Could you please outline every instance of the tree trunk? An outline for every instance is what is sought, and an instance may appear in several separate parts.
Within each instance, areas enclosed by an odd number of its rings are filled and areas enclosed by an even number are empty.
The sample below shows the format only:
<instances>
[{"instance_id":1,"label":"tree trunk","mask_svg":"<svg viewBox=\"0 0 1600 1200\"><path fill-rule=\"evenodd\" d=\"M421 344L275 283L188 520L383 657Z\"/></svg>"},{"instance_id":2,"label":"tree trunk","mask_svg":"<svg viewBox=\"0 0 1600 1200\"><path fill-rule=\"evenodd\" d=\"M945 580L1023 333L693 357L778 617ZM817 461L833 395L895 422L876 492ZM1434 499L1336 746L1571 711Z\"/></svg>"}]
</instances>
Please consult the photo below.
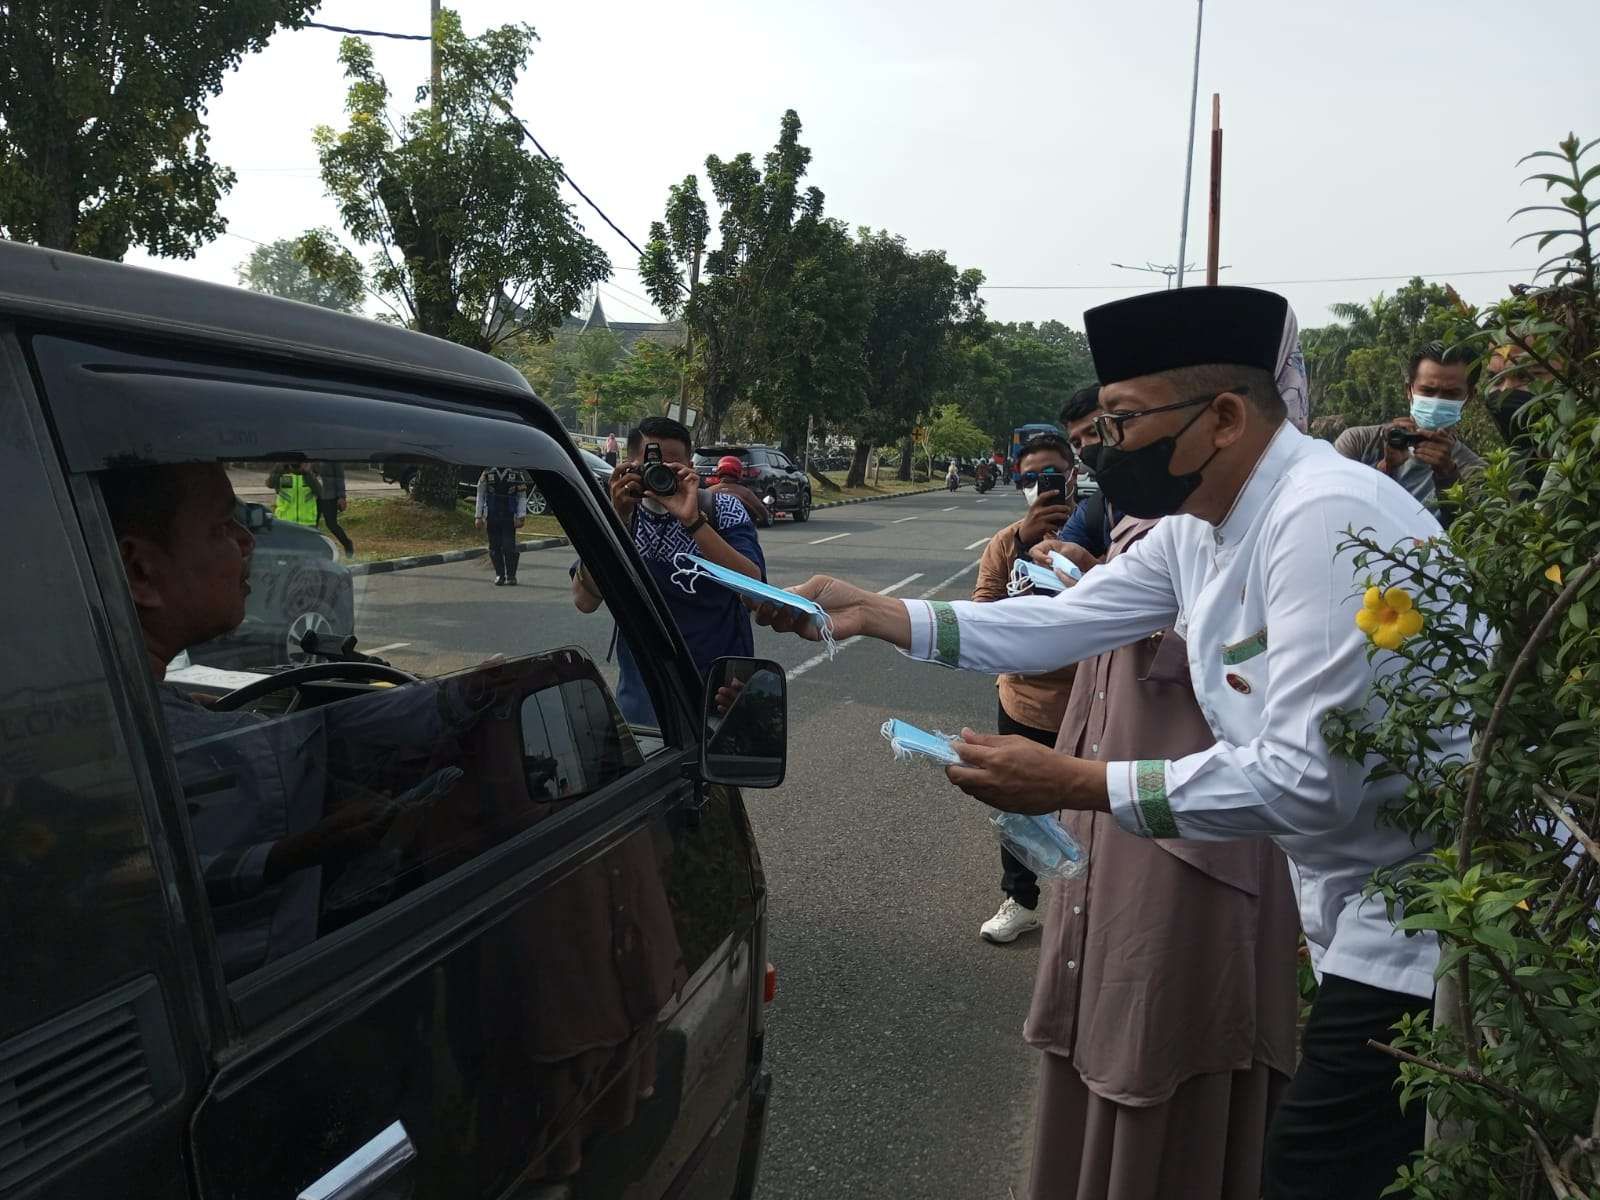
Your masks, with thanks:
<instances>
[{"instance_id":1,"label":"tree trunk","mask_svg":"<svg viewBox=\"0 0 1600 1200\"><path fill-rule=\"evenodd\" d=\"M853 456L845 484L846 488L865 486L865 470L873 448L870 439L858 438L855 445Z\"/></svg>"},{"instance_id":2,"label":"tree trunk","mask_svg":"<svg viewBox=\"0 0 1600 1200\"><path fill-rule=\"evenodd\" d=\"M445 510L453 510L461 498L457 486L457 478L461 468L453 465L425 465L419 468L416 484L412 493L414 498L428 507Z\"/></svg>"},{"instance_id":3,"label":"tree trunk","mask_svg":"<svg viewBox=\"0 0 1600 1200\"><path fill-rule=\"evenodd\" d=\"M813 463L809 468L809 475L821 485L825 491L840 491L840 485L827 476Z\"/></svg>"},{"instance_id":4,"label":"tree trunk","mask_svg":"<svg viewBox=\"0 0 1600 1200\"><path fill-rule=\"evenodd\" d=\"M914 452L914 443L912 435L908 433L902 440L900 450L900 460L896 478L903 482L909 482L912 477L912 459Z\"/></svg>"}]
</instances>

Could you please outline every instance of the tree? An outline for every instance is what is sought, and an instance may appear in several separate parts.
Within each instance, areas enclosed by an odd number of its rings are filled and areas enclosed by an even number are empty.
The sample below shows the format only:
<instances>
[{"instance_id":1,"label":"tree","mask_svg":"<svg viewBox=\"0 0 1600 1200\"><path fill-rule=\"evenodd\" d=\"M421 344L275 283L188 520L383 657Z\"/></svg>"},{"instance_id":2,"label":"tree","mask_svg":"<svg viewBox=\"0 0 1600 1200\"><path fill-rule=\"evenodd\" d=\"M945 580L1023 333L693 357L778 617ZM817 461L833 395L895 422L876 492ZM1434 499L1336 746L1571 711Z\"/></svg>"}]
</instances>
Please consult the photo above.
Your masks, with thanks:
<instances>
[{"instance_id":1,"label":"tree","mask_svg":"<svg viewBox=\"0 0 1600 1200\"><path fill-rule=\"evenodd\" d=\"M361 245L375 246L369 289L386 300L395 316L414 328L488 353L518 334L545 334L576 308L587 290L611 273L607 257L587 236L560 194L561 172L555 163L525 151L520 125L503 109L537 37L530 26L506 25L468 40L455 13L444 10L435 25L434 46L441 70L436 94L425 84L416 95L432 103L401 117L390 116L390 87L374 67L371 46L357 38L344 38L339 55L352 82L347 95L348 127L341 133L323 125L314 132L323 180L350 235ZM337 276L344 248L315 230L300 239L300 255L320 276ZM416 494L428 503L448 507L456 502L454 480L445 468L423 468Z\"/></svg>"},{"instance_id":2,"label":"tree","mask_svg":"<svg viewBox=\"0 0 1600 1200\"><path fill-rule=\"evenodd\" d=\"M313 274L300 255L299 242L294 239L280 239L257 247L237 269L238 282L252 290L316 305L346 313L356 312L365 296L360 262L346 250L336 262L335 269L325 275ZM322 234L331 241L331 231Z\"/></svg>"},{"instance_id":3,"label":"tree","mask_svg":"<svg viewBox=\"0 0 1600 1200\"><path fill-rule=\"evenodd\" d=\"M931 455L948 458L977 458L989 453L991 440L956 404L948 403L937 407L927 424L927 444Z\"/></svg>"},{"instance_id":4,"label":"tree","mask_svg":"<svg viewBox=\"0 0 1600 1200\"><path fill-rule=\"evenodd\" d=\"M680 351L642 338L627 355L623 356L600 382L600 418L613 425L633 426L645 416L662 413L678 392L682 371Z\"/></svg>"},{"instance_id":5,"label":"tree","mask_svg":"<svg viewBox=\"0 0 1600 1200\"><path fill-rule=\"evenodd\" d=\"M1557 165L1533 177L1558 193L1562 228L1529 234L1566 251L1541 271L1545 284L1497 306L1471 332L1478 347L1515 346L1522 360L1511 367L1533 394L1525 411L1532 449L1493 451L1486 470L1455 490L1460 513L1446 539L1390 547L1350 533L1375 589L1372 621L1413 636L1377 653L1395 659L1375 676L1385 715L1335 714L1328 733L1340 753L1407 781L1404 798L1386 817L1438 848L1374 880L1402 931L1436 930L1442 949L1435 1020L1403 1023L1389 1049L1402 1058L1403 1100L1425 1100L1442 1131L1403 1175L1397 1192L1425 1200L1600 1196L1600 752L1600 644L1593 623L1600 576L1600 281L1597 277L1600 199L1586 192L1600 172L1576 138L1534 157ZM1470 760L1439 763L1429 735L1440 726L1461 723L1474 733ZM1523 486L1530 465L1548 469L1542 492ZM1420 626L1398 627L1396 611L1420 612Z\"/></svg>"},{"instance_id":6,"label":"tree","mask_svg":"<svg viewBox=\"0 0 1600 1200\"><path fill-rule=\"evenodd\" d=\"M244 54L260 50L280 24L298 28L320 0L162 0L96 4L65 0L22 0L0 6L0 236L118 261L136 244L159 256L188 257L226 229L217 205L236 177L208 156L208 132L200 113Z\"/></svg>"},{"instance_id":7,"label":"tree","mask_svg":"<svg viewBox=\"0 0 1600 1200\"><path fill-rule=\"evenodd\" d=\"M874 447L909 434L911 427L955 370L961 339L974 333L982 320L982 302L977 293L984 277L976 270L959 271L940 251L911 252L899 236L861 229L856 243L866 278L870 309L864 344L865 374L863 405L845 425L857 438L846 486L863 485L867 460ZM909 456L903 452L901 466L909 478Z\"/></svg>"},{"instance_id":8,"label":"tree","mask_svg":"<svg viewBox=\"0 0 1600 1200\"><path fill-rule=\"evenodd\" d=\"M416 96L433 103L401 117L390 116L390 87L374 67L370 45L354 37L343 40L339 56L351 81L346 104L351 119L343 133L323 125L314 132L324 184L336 202L346 231L361 245L376 247L370 285L406 323L423 332L486 351L523 332L546 333L578 306L585 292L611 272L606 256L586 235L560 193L560 166L524 150L521 128L503 109L537 37L528 25L506 25L469 40L456 14L447 10L440 14L434 37L441 70L438 94L430 97L428 84ZM301 239L301 256L321 275L335 275L340 247L315 230Z\"/></svg>"},{"instance_id":9,"label":"tree","mask_svg":"<svg viewBox=\"0 0 1600 1200\"><path fill-rule=\"evenodd\" d=\"M795 339L783 323L793 309L789 293L795 282L797 266L822 240L824 196L816 187L800 189L812 152L798 141L802 123L792 109L782 119L778 141L758 168L748 151L726 161L712 154L704 165L717 207L718 246L706 251L712 223L695 175L670 189L664 220L653 223L640 265L641 277L654 304L670 318L683 318L691 340L691 359L698 373L700 436L709 442L720 438L722 423L736 401L752 399L752 391L772 392L774 361L795 350Z\"/></svg>"}]
</instances>

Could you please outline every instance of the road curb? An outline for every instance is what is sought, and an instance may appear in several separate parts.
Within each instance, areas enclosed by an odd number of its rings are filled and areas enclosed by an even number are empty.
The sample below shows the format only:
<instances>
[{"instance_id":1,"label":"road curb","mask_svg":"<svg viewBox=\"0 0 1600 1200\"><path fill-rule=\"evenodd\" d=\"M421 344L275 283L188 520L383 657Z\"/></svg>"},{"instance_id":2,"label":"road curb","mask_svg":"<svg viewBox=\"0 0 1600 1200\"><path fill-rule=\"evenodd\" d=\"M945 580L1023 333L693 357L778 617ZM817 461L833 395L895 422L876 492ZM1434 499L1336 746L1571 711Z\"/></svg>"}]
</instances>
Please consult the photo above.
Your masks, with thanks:
<instances>
[{"instance_id":1,"label":"road curb","mask_svg":"<svg viewBox=\"0 0 1600 1200\"><path fill-rule=\"evenodd\" d=\"M354 564L347 569L352 576L380 574L463 561L485 557L488 553L487 547L474 547L464 549ZM570 545L570 540L564 537L553 537L519 542L518 549L524 552L561 547Z\"/></svg>"},{"instance_id":2,"label":"road curb","mask_svg":"<svg viewBox=\"0 0 1600 1200\"><path fill-rule=\"evenodd\" d=\"M486 546L359 563L349 566L348 571L351 576L375 575L469 560L485 557L488 552ZM946 489L937 487L878 496L853 497L813 504L813 512L828 508L937 493ZM571 541L563 536L518 542L519 550L525 552L569 546Z\"/></svg>"},{"instance_id":3,"label":"road curb","mask_svg":"<svg viewBox=\"0 0 1600 1200\"><path fill-rule=\"evenodd\" d=\"M932 494L946 490L942 487L932 487L924 489L900 492L879 496L854 497L814 503L812 511L828 508L914 496Z\"/></svg>"}]
</instances>

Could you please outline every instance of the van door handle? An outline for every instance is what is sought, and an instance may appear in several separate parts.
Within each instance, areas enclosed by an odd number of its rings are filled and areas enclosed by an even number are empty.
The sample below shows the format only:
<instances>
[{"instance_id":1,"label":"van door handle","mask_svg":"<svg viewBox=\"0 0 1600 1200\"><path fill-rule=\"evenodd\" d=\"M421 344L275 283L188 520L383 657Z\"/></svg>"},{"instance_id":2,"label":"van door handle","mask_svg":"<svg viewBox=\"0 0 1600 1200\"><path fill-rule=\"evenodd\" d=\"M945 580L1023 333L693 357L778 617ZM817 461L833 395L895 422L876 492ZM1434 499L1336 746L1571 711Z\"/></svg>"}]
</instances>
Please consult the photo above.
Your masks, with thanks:
<instances>
[{"instance_id":1,"label":"van door handle","mask_svg":"<svg viewBox=\"0 0 1600 1200\"><path fill-rule=\"evenodd\" d=\"M372 1200L384 1194L380 1189L417 1158L417 1153L402 1123L398 1119L316 1181L301 1191L296 1200Z\"/></svg>"}]
</instances>

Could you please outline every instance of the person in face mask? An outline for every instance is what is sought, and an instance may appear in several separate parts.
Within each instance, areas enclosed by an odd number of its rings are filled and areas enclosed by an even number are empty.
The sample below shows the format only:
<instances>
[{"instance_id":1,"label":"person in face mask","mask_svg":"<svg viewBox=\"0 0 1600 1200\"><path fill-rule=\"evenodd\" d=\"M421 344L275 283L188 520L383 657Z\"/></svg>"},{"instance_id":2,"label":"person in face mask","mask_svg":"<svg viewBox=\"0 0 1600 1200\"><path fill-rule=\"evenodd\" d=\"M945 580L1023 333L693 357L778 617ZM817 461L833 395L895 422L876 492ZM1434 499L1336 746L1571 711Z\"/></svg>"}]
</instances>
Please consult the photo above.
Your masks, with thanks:
<instances>
[{"instance_id":1,"label":"person in face mask","mask_svg":"<svg viewBox=\"0 0 1600 1200\"><path fill-rule=\"evenodd\" d=\"M1032 438L1022 446L1017 459L1019 488L1029 508L1023 518L998 531L985 547L979 562L972 600L979 602L1001 602L1009 599L1008 584L1015 563L1044 541L1056 537L1074 510L1074 455L1060 434L1044 433ZM1044 745L1054 745L1075 673L1070 666L1061 671L1039 676L1001 674L997 679L999 733L1025 736ZM979 927L981 939L1003 945L1039 928L1040 885L1037 876L1008 849L1001 847L1003 901L997 913Z\"/></svg>"},{"instance_id":2,"label":"person in face mask","mask_svg":"<svg viewBox=\"0 0 1600 1200\"><path fill-rule=\"evenodd\" d=\"M1464 346L1448 347L1437 341L1424 344L1409 358L1406 374L1409 414L1384 424L1352 427L1340 434L1334 445L1339 454L1374 467L1389 476L1435 513L1439 512L1438 492L1459 481L1462 476L1483 468L1483 460L1457 438L1455 428L1473 394L1472 353Z\"/></svg>"},{"instance_id":3,"label":"person in face mask","mask_svg":"<svg viewBox=\"0 0 1600 1200\"><path fill-rule=\"evenodd\" d=\"M1321 985L1302 1039L1304 1053L1266 1139L1265 1200L1376 1200L1424 1138L1423 1108L1398 1104L1398 1064L1367 1045L1390 1038L1396 1021L1430 1014L1439 948L1434 936L1396 931L1381 900L1363 894L1374 871L1410 861L1428 848L1383 818L1406 787L1401 776L1378 777L1334 752L1323 732L1329 713L1362 708L1382 716L1373 681L1385 664L1355 622L1367 574L1347 536L1355 528L1380 545L1442 538L1439 522L1406 490L1295 428L1275 376L1288 302L1251 287L1204 287L1144 295L1088 310L1085 327L1101 386L1098 446L1086 446L1080 457L1119 513L1159 520L1144 538L1057 596L1026 596L1001 604L896 599L820 575L793 589L829 612L834 637L875 636L918 658L963 670L1038 674L1117 649L1171 626L1182 633L1196 703L1215 742L1194 752L1168 758L1154 741L1131 746L1123 759L1103 761L1048 749L1026 738L963 733L948 780L991 807L1037 816L1067 810L1109 813L1123 831L1141 837L1198 841L1269 837L1285 852L1293 869L1302 926ZM1432 729L1439 764L1471 754L1467 727ZM817 640L811 624L766 605L757 620Z\"/></svg>"}]
</instances>

